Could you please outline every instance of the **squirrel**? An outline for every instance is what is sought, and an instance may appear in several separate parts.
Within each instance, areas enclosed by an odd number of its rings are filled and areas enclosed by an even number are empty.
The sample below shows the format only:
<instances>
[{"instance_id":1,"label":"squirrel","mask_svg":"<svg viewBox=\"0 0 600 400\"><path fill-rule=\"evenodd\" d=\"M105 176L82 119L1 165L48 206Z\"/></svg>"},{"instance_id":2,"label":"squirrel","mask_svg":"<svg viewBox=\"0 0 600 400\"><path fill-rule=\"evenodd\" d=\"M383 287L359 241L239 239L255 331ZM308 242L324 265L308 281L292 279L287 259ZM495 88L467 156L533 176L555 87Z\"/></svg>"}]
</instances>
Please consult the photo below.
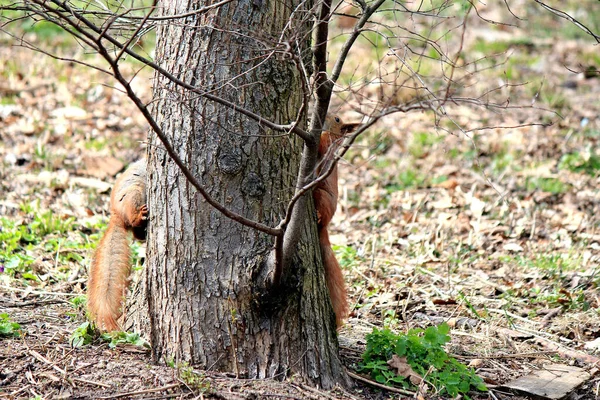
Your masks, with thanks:
<instances>
[{"instance_id":1,"label":"squirrel","mask_svg":"<svg viewBox=\"0 0 600 400\"><path fill-rule=\"evenodd\" d=\"M92 319L100 330L107 331L113 331L119 329L118 321L122 314L122 303L129 284L129 278L131 267L130 231L137 240L145 240L148 215L148 209L146 203L146 159L141 159L128 167L125 171L116 181L110 196L110 217L108 227L96 250L91 264L87 288L88 304L88 309Z\"/></svg>"},{"instance_id":2,"label":"squirrel","mask_svg":"<svg viewBox=\"0 0 600 400\"><path fill-rule=\"evenodd\" d=\"M349 309L344 278L339 264L332 249L327 228L337 208L338 186L337 164L336 162L330 175L316 186L312 193L317 213L317 221L320 246L326 277L326 281L336 319L336 324L338 328L342 326L349 313ZM320 139L318 151L320 169L318 168L317 173L332 161L327 159L332 157L335 149L339 144L339 140L354 130L361 124L357 123L343 123L339 117L334 115L328 115L324 124Z\"/></svg>"},{"instance_id":3,"label":"squirrel","mask_svg":"<svg viewBox=\"0 0 600 400\"><path fill-rule=\"evenodd\" d=\"M108 227L95 252L91 266L87 288L89 313L98 328L104 331L113 331L119 328L118 322L122 315L122 303L128 287L131 268L130 231L137 240L145 240L148 211L146 203L146 159L141 159L130 166L116 181L111 194L110 205L110 217ZM337 164L331 174L316 186L313 193L316 208L320 247L326 275L327 284L336 318L336 325L340 328L349 312L346 289L340 266L336 259L330 244L327 228L337 208L338 187ZM360 124L356 123L344 124L338 116L330 115L326 119L319 143L318 153L321 166L317 172L330 162L330 158L337 143L343 136L353 131Z\"/></svg>"}]
</instances>

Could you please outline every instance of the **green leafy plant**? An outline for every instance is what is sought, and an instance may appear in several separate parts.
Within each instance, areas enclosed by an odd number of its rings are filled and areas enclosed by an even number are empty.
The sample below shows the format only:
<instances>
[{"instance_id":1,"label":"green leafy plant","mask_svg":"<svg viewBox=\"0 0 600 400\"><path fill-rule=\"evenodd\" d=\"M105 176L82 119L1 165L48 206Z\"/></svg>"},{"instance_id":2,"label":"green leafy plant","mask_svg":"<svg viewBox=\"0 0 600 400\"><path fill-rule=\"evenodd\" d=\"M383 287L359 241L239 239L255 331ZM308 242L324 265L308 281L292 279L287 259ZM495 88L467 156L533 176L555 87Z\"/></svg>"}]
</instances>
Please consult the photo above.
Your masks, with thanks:
<instances>
[{"instance_id":1,"label":"green leafy plant","mask_svg":"<svg viewBox=\"0 0 600 400\"><path fill-rule=\"evenodd\" d=\"M195 371L187 362L184 362L176 365L178 377L189 387L193 389L201 391L202 393L206 393L210 388L210 382L206 380L204 375Z\"/></svg>"},{"instance_id":2,"label":"green leafy plant","mask_svg":"<svg viewBox=\"0 0 600 400\"><path fill-rule=\"evenodd\" d=\"M12 321L7 313L2 313L0 316L0 337L12 337L19 336L21 328L18 323Z\"/></svg>"},{"instance_id":3,"label":"green leafy plant","mask_svg":"<svg viewBox=\"0 0 600 400\"><path fill-rule=\"evenodd\" d=\"M363 257L360 256L355 248L351 246L331 245L341 266L346 269L350 269L354 267L359 263L363 261Z\"/></svg>"},{"instance_id":4,"label":"green leafy plant","mask_svg":"<svg viewBox=\"0 0 600 400\"><path fill-rule=\"evenodd\" d=\"M86 304L87 300L86 296L82 295L71 298L69 301L74 308L79 309L85 309Z\"/></svg>"},{"instance_id":5,"label":"green leafy plant","mask_svg":"<svg viewBox=\"0 0 600 400\"><path fill-rule=\"evenodd\" d=\"M71 230L75 219L73 217L63 218L51 211L40 214L35 214L34 217L33 222L29 225L32 232L40 236L45 236L51 233L64 234Z\"/></svg>"},{"instance_id":6,"label":"green leafy plant","mask_svg":"<svg viewBox=\"0 0 600 400\"><path fill-rule=\"evenodd\" d=\"M150 349L149 343L139 335L139 333L134 332L130 333L130 332L115 331L101 334L100 338L109 344L109 348L114 348L120 345L128 345L126 344L147 348L145 349Z\"/></svg>"},{"instance_id":7,"label":"green leafy plant","mask_svg":"<svg viewBox=\"0 0 600 400\"><path fill-rule=\"evenodd\" d=\"M582 172L592 176L598 174L600 171L600 156L592 153L584 154L577 152L569 153L562 156L558 164L558 169L566 169L575 172Z\"/></svg>"},{"instance_id":8,"label":"green leafy plant","mask_svg":"<svg viewBox=\"0 0 600 400\"><path fill-rule=\"evenodd\" d=\"M73 273L73 265L81 266L85 264L85 256L96 243L90 239L90 235L85 234L76 226L74 218L70 217L66 218L51 211L42 212L35 203L24 203L20 205L20 210L25 216L17 221L0 216L0 265L7 276L28 281L40 281L40 272L47 272L42 269L33 270L32 265L37 258L53 258L56 267L50 276L51 280L65 280Z\"/></svg>"},{"instance_id":9,"label":"green leafy plant","mask_svg":"<svg viewBox=\"0 0 600 400\"><path fill-rule=\"evenodd\" d=\"M557 179L553 178L531 177L533 178L527 178L525 186L528 191L540 190L547 193L558 194L566 192L569 186Z\"/></svg>"},{"instance_id":10,"label":"green leafy plant","mask_svg":"<svg viewBox=\"0 0 600 400\"><path fill-rule=\"evenodd\" d=\"M96 334L95 330L92 324L86 321L79 326L74 331L71 336L70 342L72 347L81 347L92 343Z\"/></svg>"},{"instance_id":11,"label":"green leafy plant","mask_svg":"<svg viewBox=\"0 0 600 400\"><path fill-rule=\"evenodd\" d=\"M407 389L414 389L416 385L413 378L417 375L433 386L441 394L445 394L454 397L460 394L466 395L469 390L487 391L487 388L480 377L476 375L473 369L468 368L446 353L442 346L450 340L448 325L444 323L437 327L430 327L426 329L412 329L406 334L396 334L387 328L380 330L376 328L367 336L367 348L363 355L363 361L360 366L361 371L369 373L373 379L382 384L391 385L397 384ZM410 373L405 375L397 373L394 362L402 361L409 366Z\"/></svg>"}]
</instances>

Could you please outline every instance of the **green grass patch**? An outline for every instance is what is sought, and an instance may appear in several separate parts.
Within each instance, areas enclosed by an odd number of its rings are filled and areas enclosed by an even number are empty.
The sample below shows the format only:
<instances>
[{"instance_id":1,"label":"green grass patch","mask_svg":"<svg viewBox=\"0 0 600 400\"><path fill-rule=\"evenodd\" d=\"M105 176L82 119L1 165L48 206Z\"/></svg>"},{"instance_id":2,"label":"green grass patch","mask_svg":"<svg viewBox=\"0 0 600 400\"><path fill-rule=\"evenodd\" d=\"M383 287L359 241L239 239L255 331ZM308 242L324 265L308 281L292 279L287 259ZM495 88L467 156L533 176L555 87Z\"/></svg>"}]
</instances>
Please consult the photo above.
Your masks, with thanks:
<instances>
[{"instance_id":1,"label":"green grass patch","mask_svg":"<svg viewBox=\"0 0 600 400\"><path fill-rule=\"evenodd\" d=\"M558 164L558 169L568 170L574 172L584 173L589 175L596 176L600 170L600 156L598 155L589 153L573 152L574 153L569 153L562 156Z\"/></svg>"},{"instance_id":2,"label":"green grass patch","mask_svg":"<svg viewBox=\"0 0 600 400\"><path fill-rule=\"evenodd\" d=\"M540 191L555 194L559 194L566 193L570 186L566 184L555 178L529 177L525 181L525 187L527 191Z\"/></svg>"},{"instance_id":3,"label":"green grass patch","mask_svg":"<svg viewBox=\"0 0 600 400\"><path fill-rule=\"evenodd\" d=\"M206 378L204 374L196 371L186 362L176 363L174 359L171 358L166 360L166 366L176 369L177 375L180 381L184 382L187 387L200 392L205 393L209 392L211 388L210 383Z\"/></svg>"},{"instance_id":4,"label":"green grass patch","mask_svg":"<svg viewBox=\"0 0 600 400\"><path fill-rule=\"evenodd\" d=\"M411 188L416 188L425 186L426 180L427 177L423 174L419 173L416 169L404 169L394 176L392 181L385 185L385 189L389 194Z\"/></svg>"},{"instance_id":5,"label":"green grass patch","mask_svg":"<svg viewBox=\"0 0 600 400\"><path fill-rule=\"evenodd\" d=\"M531 257L527 257L522 255L512 256L503 256L498 259L503 263L519 265L521 267L538 269L549 273L550 276L561 275L563 271L571 271L578 270L581 266L581 256L559 253L553 253L537 252Z\"/></svg>"},{"instance_id":6,"label":"green grass patch","mask_svg":"<svg viewBox=\"0 0 600 400\"><path fill-rule=\"evenodd\" d=\"M40 212L33 204L23 204L20 211L26 216L17 221L0 216L0 265L8 276L17 279L23 279L27 281L39 281L38 273L33 268L34 261L41 258L52 259L48 264L56 265L49 277L54 280L66 280L71 273L73 264L84 265L85 261L84 257L94 246L98 235L88 235L78 231L73 217L66 217L51 211Z\"/></svg>"},{"instance_id":7,"label":"green grass patch","mask_svg":"<svg viewBox=\"0 0 600 400\"><path fill-rule=\"evenodd\" d=\"M490 167L494 176L498 176L504 172L512 165L514 165L515 158L513 154L509 152L505 149L498 153L493 155L490 165Z\"/></svg>"},{"instance_id":8,"label":"green grass patch","mask_svg":"<svg viewBox=\"0 0 600 400\"><path fill-rule=\"evenodd\" d=\"M427 154L431 147L436 144L442 141L444 137L424 132L417 132L412 135L412 139L410 144L408 150L411 155L416 158L420 158Z\"/></svg>"},{"instance_id":9,"label":"green grass patch","mask_svg":"<svg viewBox=\"0 0 600 400\"><path fill-rule=\"evenodd\" d=\"M587 299L584 291L579 289L574 291L568 290L557 285L546 288L541 288L537 287L530 290L528 294L532 305L538 305L543 308L553 308L560 307L566 310L574 311L577 310L586 311L591 308L591 302Z\"/></svg>"},{"instance_id":10,"label":"green grass patch","mask_svg":"<svg viewBox=\"0 0 600 400\"><path fill-rule=\"evenodd\" d=\"M351 246L346 246L332 245L332 249L334 250L337 259L340 264L344 269L351 269L356 266L360 264L364 261L364 257L360 256L355 248Z\"/></svg>"}]
</instances>

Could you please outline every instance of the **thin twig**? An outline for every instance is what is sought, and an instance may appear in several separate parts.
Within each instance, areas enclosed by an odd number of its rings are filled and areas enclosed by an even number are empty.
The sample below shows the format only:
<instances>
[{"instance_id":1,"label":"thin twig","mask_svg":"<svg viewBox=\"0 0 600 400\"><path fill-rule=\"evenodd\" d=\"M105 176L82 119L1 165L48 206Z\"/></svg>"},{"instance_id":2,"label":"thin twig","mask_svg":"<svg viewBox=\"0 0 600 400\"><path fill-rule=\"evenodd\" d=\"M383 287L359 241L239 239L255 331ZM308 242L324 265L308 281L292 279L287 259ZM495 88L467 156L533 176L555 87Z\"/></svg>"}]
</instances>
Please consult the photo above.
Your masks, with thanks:
<instances>
[{"instance_id":1,"label":"thin twig","mask_svg":"<svg viewBox=\"0 0 600 400\"><path fill-rule=\"evenodd\" d=\"M409 396L415 396L416 394L415 392L384 385L372 380L366 378L352 372L346 369L347 374L354 379L358 380L362 382L378 388L392 392L401 394Z\"/></svg>"},{"instance_id":2,"label":"thin twig","mask_svg":"<svg viewBox=\"0 0 600 400\"><path fill-rule=\"evenodd\" d=\"M309 183L317 165L319 140L328 109L334 84L327 77L327 54L328 32L331 4L331 0L321 0L319 7L319 12L315 30L315 44L313 48L314 80L316 88L316 103L312 115L310 128L304 143L296 184L296 192ZM300 196L287 210L285 217L278 226L285 234L276 238L273 281L275 285L279 285L285 268L291 264L292 257L296 252L296 247L299 240L307 211L308 196Z\"/></svg>"},{"instance_id":3,"label":"thin twig","mask_svg":"<svg viewBox=\"0 0 600 400\"><path fill-rule=\"evenodd\" d=\"M537 3L542 7L561 18L566 19L591 36L600 44L600 36L596 34L587 27L567 13L552 7L546 4L539 0L533 0Z\"/></svg>"},{"instance_id":4,"label":"thin twig","mask_svg":"<svg viewBox=\"0 0 600 400\"><path fill-rule=\"evenodd\" d=\"M81 378L72 377L71 380L83 383L97 386L106 388L110 388L112 386L111 385L100 382L93 381Z\"/></svg>"},{"instance_id":5,"label":"thin twig","mask_svg":"<svg viewBox=\"0 0 600 400\"><path fill-rule=\"evenodd\" d=\"M99 397L99 399L111 399L125 397L138 395L143 394L159 392L168 390L180 387L183 384L179 383L175 383L177 384L173 384L161 387L141 390L121 393L103 397Z\"/></svg>"}]
</instances>

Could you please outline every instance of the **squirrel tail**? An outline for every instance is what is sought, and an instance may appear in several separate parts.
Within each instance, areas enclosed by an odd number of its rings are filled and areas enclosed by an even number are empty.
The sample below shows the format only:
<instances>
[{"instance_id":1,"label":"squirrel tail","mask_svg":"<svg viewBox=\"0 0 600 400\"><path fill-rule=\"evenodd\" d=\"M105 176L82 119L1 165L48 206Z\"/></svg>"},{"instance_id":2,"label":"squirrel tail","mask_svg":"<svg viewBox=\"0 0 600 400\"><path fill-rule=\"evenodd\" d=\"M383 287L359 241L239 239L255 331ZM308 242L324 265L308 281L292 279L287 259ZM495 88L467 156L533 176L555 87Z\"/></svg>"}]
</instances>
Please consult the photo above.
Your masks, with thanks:
<instances>
[{"instance_id":1,"label":"squirrel tail","mask_svg":"<svg viewBox=\"0 0 600 400\"><path fill-rule=\"evenodd\" d=\"M345 283L341 268L332 250L327 229L324 228L319 231L320 246L325 270L326 280L336 318L336 324L338 328L342 326L344 321L349 316L349 308Z\"/></svg>"},{"instance_id":2,"label":"squirrel tail","mask_svg":"<svg viewBox=\"0 0 600 400\"><path fill-rule=\"evenodd\" d=\"M88 284L88 309L93 320L99 329L106 331L113 331L119 329L118 319L122 316L122 304L129 282L129 276L131 269L131 254L129 233L119 224L114 221L112 215L108 227L98 246L91 265Z\"/></svg>"}]
</instances>

